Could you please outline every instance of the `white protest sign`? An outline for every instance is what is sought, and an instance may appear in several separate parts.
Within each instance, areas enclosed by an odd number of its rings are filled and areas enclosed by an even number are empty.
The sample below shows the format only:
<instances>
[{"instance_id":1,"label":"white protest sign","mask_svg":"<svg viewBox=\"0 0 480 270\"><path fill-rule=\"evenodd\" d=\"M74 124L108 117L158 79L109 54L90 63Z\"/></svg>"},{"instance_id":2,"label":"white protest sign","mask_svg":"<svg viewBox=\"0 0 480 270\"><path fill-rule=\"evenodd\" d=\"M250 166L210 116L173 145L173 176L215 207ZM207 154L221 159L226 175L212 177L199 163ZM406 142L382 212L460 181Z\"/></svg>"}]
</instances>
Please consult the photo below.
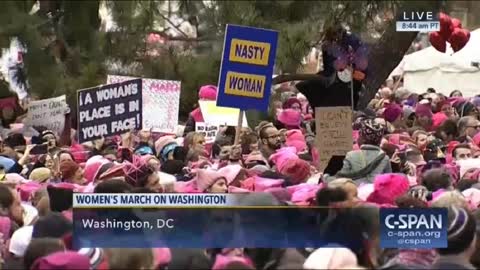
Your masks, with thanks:
<instances>
[{"instance_id":1,"label":"white protest sign","mask_svg":"<svg viewBox=\"0 0 480 270\"><path fill-rule=\"evenodd\" d=\"M205 143L209 144L210 143L214 143L220 127L216 125L209 125L205 123L201 122L196 122L198 123L195 123L196 132L203 134L205 138Z\"/></svg>"},{"instance_id":2,"label":"white protest sign","mask_svg":"<svg viewBox=\"0 0 480 270\"><path fill-rule=\"evenodd\" d=\"M65 114L68 110L68 106L66 102L66 97L67 96L63 95L58 97L29 102L28 106L28 110L27 117L28 125L37 127L41 127L41 126L58 133L59 134L63 131L65 124Z\"/></svg>"},{"instance_id":3,"label":"white protest sign","mask_svg":"<svg viewBox=\"0 0 480 270\"><path fill-rule=\"evenodd\" d=\"M238 119L240 110L239 109L223 107L216 106L216 101L199 101L200 108L206 124L219 126L221 125L234 126L238 126ZM242 127L248 127L248 123L245 114L243 114L243 120Z\"/></svg>"},{"instance_id":4,"label":"white protest sign","mask_svg":"<svg viewBox=\"0 0 480 270\"><path fill-rule=\"evenodd\" d=\"M143 129L151 129L156 132L175 133L178 122L179 103L180 99L181 83L180 81L161 80L154 79L142 78L143 120ZM116 83L134 79L137 77L108 75L107 80L107 84Z\"/></svg>"},{"instance_id":5,"label":"white protest sign","mask_svg":"<svg viewBox=\"0 0 480 270\"><path fill-rule=\"evenodd\" d=\"M352 126L352 108L347 106L345 107L317 107L315 111L316 129L316 145L318 148L320 163L320 171L324 170L333 156L344 156L353 149Z\"/></svg>"}]
</instances>

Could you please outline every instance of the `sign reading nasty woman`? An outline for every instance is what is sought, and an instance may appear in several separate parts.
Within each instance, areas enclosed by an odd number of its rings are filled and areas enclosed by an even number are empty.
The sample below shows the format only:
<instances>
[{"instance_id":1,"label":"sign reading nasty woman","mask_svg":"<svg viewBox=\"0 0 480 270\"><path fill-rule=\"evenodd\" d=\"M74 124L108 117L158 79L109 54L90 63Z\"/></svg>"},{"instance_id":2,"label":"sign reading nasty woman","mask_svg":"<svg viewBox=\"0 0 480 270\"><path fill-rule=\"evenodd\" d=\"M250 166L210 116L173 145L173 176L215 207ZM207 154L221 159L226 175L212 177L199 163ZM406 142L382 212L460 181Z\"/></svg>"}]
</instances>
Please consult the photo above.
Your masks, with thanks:
<instances>
[{"instance_id":1,"label":"sign reading nasty woman","mask_svg":"<svg viewBox=\"0 0 480 270\"><path fill-rule=\"evenodd\" d=\"M278 32L272 30L233 25L226 25L224 47L220 71L217 101L216 105L222 107L237 108L241 110L245 110L254 109L267 112L271 88L278 36Z\"/></svg>"},{"instance_id":2,"label":"sign reading nasty woman","mask_svg":"<svg viewBox=\"0 0 480 270\"><path fill-rule=\"evenodd\" d=\"M142 79L136 79L119 83L109 84L81 90L77 91L78 113L78 131L80 143L100 138L123 133L136 129L141 129L142 125Z\"/></svg>"}]
</instances>

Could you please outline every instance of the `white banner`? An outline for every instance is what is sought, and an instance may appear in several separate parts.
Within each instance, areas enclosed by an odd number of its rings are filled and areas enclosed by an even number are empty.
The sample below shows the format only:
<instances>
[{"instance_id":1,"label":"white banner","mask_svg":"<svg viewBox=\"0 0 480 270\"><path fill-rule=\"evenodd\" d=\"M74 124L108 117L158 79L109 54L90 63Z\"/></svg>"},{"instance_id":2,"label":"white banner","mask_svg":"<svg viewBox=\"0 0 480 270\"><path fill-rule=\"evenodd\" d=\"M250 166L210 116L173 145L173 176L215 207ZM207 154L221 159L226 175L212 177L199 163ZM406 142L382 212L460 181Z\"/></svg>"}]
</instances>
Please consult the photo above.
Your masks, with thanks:
<instances>
[{"instance_id":1,"label":"white banner","mask_svg":"<svg viewBox=\"0 0 480 270\"><path fill-rule=\"evenodd\" d=\"M47 99L40 100L36 101L30 101L28 105L28 112L27 117L28 125L38 127L44 127L48 129L56 132L59 134L63 131L65 124L65 115L68 111L68 106L66 102L66 97L67 96L63 95L58 97Z\"/></svg>"},{"instance_id":2,"label":"white banner","mask_svg":"<svg viewBox=\"0 0 480 270\"><path fill-rule=\"evenodd\" d=\"M181 83L180 81L175 81L151 79L142 78L143 118L143 129L151 129L156 132L175 133L178 122L179 103L180 99ZM116 83L134 79L137 77L109 75L107 77L107 84Z\"/></svg>"}]
</instances>

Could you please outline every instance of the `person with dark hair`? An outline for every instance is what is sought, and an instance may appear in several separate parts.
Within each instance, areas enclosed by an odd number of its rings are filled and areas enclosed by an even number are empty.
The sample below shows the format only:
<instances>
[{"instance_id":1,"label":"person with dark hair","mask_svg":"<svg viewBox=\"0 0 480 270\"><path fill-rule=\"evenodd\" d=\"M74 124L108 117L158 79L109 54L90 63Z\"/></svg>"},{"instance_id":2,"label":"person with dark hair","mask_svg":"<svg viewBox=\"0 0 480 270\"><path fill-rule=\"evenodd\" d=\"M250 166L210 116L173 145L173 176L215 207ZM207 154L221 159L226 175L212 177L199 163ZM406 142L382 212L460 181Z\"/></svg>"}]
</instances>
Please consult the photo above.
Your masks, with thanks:
<instances>
[{"instance_id":1,"label":"person with dark hair","mask_svg":"<svg viewBox=\"0 0 480 270\"><path fill-rule=\"evenodd\" d=\"M451 189L452 187L452 183L450 174L445 170L440 168L436 168L438 169L432 169L425 172L423 176L421 181L422 185L426 187L429 191L434 192L440 189Z\"/></svg>"},{"instance_id":2,"label":"person with dark hair","mask_svg":"<svg viewBox=\"0 0 480 270\"><path fill-rule=\"evenodd\" d=\"M478 179L461 179L461 180L457 182L456 189L460 191L461 192L465 190L470 188L477 183L478 183Z\"/></svg>"},{"instance_id":3,"label":"person with dark hair","mask_svg":"<svg viewBox=\"0 0 480 270\"><path fill-rule=\"evenodd\" d=\"M454 98L463 97L463 95L461 91L459 90L454 90L450 93L449 97Z\"/></svg>"},{"instance_id":4,"label":"person with dark hair","mask_svg":"<svg viewBox=\"0 0 480 270\"><path fill-rule=\"evenodd\" d=\"M456 146L455 147L452 152L452 156L455 161L469 159L472 157L472 152L471 148L469 144L460 144Z\"/></svg>"},{"instance_id":5,"label":"person with dark hair","mask_svg":"<svg viewBox=\"0 0 480 270\"><path fill-rule=\"evenodd\" d=\"M30 269L33 264L37 259L51 254L60 251L64 251L65 247L63 243L60 239L56 238L45 237L45 238L32 239L25 252L23 260L24 265L24 269Z\"/></svg>"},{"instance_id":6,"label":"person with dark hair","mask_svg":"<svg viewBox=\"0 0 480 270\"><path fill-rule=\"evenodd\" d=\"M142 165L138 166L132 165L127 169L125 178L127 183L135 187L145 187L155 191L161 192L162 188L160 184L160 180L159 176L152 168L147 165Z\"/></svg>"},{"instance_id":7,"label":"person with dark hair","mask_svg":"<svg viewBox=\"0 0 480 270\"><path fill-rule=\"evenodd\" d=\"M14 222L21 227L23 224L23 212L24 212L19 195L15 190L4 184L0 184L0 216L6 216L10 218Z\"/></svg>"},{"instance_id":8,"label":"person with dark hair","mask_svg":"<svg viewBox=\"0 0 480 270\"><path fill-rule=\"evenodd\" d=\"M126 182L122 180L112 179L113 180L108 180L100 182L99 184L95 186L94 191L94 193L128 193L132 192L133 187Z\"/></svg>"},{"instance_id":9,"label":"person with dark hair","mask_svg":"<svg viewBox=\"0 0 480 270\"><path fill-rule=\"evenodd\" d=\"M448 246L445 248L438 248L437 251L440 256L438 257L436 262L432 265L432 269L476 269L470 262L470 258L474 254L476 242L476 222L474 217L466 209L454 207L448 207L448 229L447 234Z\"/></svg>"},{"instance_id":10,"label":"person with dark hair","mask_svg":"<svg viewBox=\"0 0 480 270\"><path fill-rule=\"evenodd\" d=\"M50 213L45 216L40 218L34 225L32 236L33 239L37 238L41 238L50 237L59 239L63 237L69 233L73 230L73 224L65 217L59 213Z\"/></svg>"},{"instance_id":11,"label":"person with dark hair","mask_svg":"<svg viewBox=\"0 0 480 270\"><path fill-rule=\"evenodd\" d=\"M480 130L480 121L475 118L476 117L469 116L465 116L460 118L457 125L458 125L458 132L459 136L457 140L458 141L462 143L466 143L470 142L473 138Z\"/></svg>"},{"instance_id":12,"label":"person with dark hair","mask_svg":"<svg viewBox=\"0 0 480 270\"><path fill-rule=\"evenodd\" d=\"M69 151L65 150L60 150L56 155L56 156L58 159L58 163L60 163L66 160L75 161L75 159L73 155Z\"/></svg>"},{"instance_id":13,"label":"person with dark hair","mask_svg":"<svg viewBox=\"0 0 480 270\"><path fill-rule=\"evenodd\" d=\"M435 137L440 139L444 141L446 143L448 143L455 140L459 135L456 121L449 119L448 119L440 125L440 126L435 132Z\"/></svg>"},{"instance_id":14,"label":"person with dark hair","mask_svg":"<svg viewBox=\"0 0 480 270\"><path fill-rule=\"evenodd\" d=\"M279 130L271 123L264 122L259 125L257 130L259 137L259 147L261 152L265 159L267 159L279 149L280 149L282 145L280 139L281 139Z\"/></svg>"}]
</instances>

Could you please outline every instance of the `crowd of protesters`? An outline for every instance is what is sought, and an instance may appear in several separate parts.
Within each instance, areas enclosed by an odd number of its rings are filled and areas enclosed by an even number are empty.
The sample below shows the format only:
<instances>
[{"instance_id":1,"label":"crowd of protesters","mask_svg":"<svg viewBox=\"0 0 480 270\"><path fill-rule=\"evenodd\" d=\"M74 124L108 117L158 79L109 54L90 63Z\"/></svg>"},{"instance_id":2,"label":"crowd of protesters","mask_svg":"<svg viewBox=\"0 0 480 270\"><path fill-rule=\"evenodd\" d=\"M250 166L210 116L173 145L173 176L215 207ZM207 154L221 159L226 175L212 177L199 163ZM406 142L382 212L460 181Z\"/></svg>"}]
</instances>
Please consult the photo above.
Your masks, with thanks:
<instances>
[{"instance_id":1,"label":"crowd of protesters","mask_svg":"<svg viewBox=\"0 0 480 270\"><path fill-rule=\"evenodd\" d=\"M148 130L135 131L82 144L75 143L75 130L66 125L70 143L65 144L60 135L41 127L28 127L19 120L15 123L11 107L2 107L2 136L0 142L0 249L3 269L378 269L473 269L480 266L476 220L480 218L477 208L480 202L480 97L463 97L461 91L455 90L448 97L429 89L421 96L401 87L395 90L384 85L365 111L355 111L352 121L354 144L346 157L333 157L323 173L316 170L319 154L315 146L315 116L305 97L292 87L271 104L277 108L274 122L262 122L254 129L242 128L238 145L234 145L235 127L221 128L213 144L207 144L204 135L195 132L195 124L204 121L200 107L192 111L182 134L155 134ZM337 233L347 235L349 239L362 239L362 247L325 247L317 249L240 248L236 249L111 249L87 248L76 250L72 247L72 196L73 192L118 193L173 192L184 193L239 193L251 196L253 204L260 206L283 205L330 206L323 225L333 236ZM417 208L448 207L448 247L437 249L381 249L379 243L379 211L381 207ZM199 89L199 99L215 100L217 88L208 84ZM46 146L46 153L37 154L38 145Z\"/></svg>"}]
</instances>

